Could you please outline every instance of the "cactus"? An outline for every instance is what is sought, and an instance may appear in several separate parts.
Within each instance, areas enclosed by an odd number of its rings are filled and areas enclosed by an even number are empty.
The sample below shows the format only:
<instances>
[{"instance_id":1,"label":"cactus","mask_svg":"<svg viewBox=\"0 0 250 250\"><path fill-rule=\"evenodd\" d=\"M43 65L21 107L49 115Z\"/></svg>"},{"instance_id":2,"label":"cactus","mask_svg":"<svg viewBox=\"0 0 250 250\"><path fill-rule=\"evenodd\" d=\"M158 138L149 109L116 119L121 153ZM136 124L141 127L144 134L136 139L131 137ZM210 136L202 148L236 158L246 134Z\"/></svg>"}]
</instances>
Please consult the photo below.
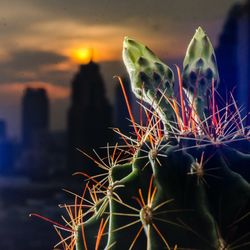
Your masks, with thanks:
<instances>
[{"instance_id":1,"label":"cactus","mask_svg":"<svg viewBox=\"0 0 250 250\"><path fill-rule=\"evenodd\" d=\"M183 65L183 86L187 92L191 97L190 99L194 98L195 105L197 112L201 118L203 115L204 109L208 107L207 100L207 96L211 90L213 85L217 86L219 83L219 75L218 73L216 59L213 47L208 37L200 27L196 31L196 32L188 47L184 60Z\"/></svg>"},{"instance_id":2,"label":"cactus","mask_svg":"<svg viewBox=\"0 0 250 250\"><path fill-rule=\"evenodd\" d=\"M123 59L130 77L133 93L141 100L152 106L152 110L141 104L147 118L146 125L138 124L134 121L129 105L128 106L135 131L135 136L122 134L118 129L114 129L124 141L124 145L107 146L107 158L101 159L95 152L95 157L82 153L92 159L103 173L90 177L86 172L76 173L83 176L87 183L82 196L75 195L75 205L64 205L71 219L63 226L54 223L65 249L75 249L79 250L90 249L145 249L149 250L172 249L200 249L204 250L249 249L250 245L249 220L249 199L250 195L249 176L250 159L249 146L249 129L245 127L235 100L231 96L231 101L219 110L217 106L215 89L219 82L219 78L214 51L209 39L202 29L198 28L189 46L184 61L182 74L177 67L178 77L177 86L175 90L173 71L159 59L145 46L129 38L124 39ZM63 239L61 231L70 232L70 236Z\"/></svg>"},{"instance_id":3,"label":"cactus","mask_svg":"<svg viewBox=\"0 0 250 250\"><path fill-rule=\"evenodd\" d=\"M168 125L169 121L173 121L174 117L173 111L165 98L163 98L163 92L168 98L172 98L174 90L173 91L174 76L173 71L158 58L154 54L151 50L142 44L135 41L127 37L124 39L123 50L123 59L126 67L130 76L132 89L136 97L153 106L156 111L158 111L164 124Z\"/></svg>"}]
</instances>

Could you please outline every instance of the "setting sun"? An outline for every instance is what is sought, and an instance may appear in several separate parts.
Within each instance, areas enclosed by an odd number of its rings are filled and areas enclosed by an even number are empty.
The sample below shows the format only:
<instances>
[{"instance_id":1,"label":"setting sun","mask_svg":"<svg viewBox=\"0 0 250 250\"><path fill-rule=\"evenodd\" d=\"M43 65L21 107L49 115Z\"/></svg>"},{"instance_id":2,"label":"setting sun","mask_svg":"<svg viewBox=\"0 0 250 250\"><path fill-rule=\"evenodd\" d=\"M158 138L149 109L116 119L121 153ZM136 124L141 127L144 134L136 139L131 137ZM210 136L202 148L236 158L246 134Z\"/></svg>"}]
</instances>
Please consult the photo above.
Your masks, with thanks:
<instances>
[{"instance_id":1,"label":"setting sun","mask_svg":"<svg viewBox=\"0 0 250 250\"><path fill-rule=\"evenodd\" d=\"M87 48L79 48L74 50L73 50L71 55L74 62L75 61L77 63L85 64L90 62L93 58L93 49Z\"/></svg>"}]
</instances>

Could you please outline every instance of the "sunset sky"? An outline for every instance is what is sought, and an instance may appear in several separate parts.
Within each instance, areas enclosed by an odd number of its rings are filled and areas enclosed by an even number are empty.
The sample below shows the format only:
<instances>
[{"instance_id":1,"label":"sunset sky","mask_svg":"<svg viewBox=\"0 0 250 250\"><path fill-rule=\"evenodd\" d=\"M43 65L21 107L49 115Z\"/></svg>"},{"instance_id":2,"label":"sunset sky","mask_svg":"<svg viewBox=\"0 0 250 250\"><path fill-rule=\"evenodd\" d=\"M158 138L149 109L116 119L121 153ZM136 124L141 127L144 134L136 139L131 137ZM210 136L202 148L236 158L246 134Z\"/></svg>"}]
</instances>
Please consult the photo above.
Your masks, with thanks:
<instances>
[{"instance_id":1,"label":"sunset sky","mask_svg":"<svg viewBox=\"0 0 250 250\"><path fill-rule=\"evenodd\" d=\"M77 65L88 54L89 48L93 49L93 57L95 61L100 62L106 83L107 95L112 103L113 97L113 90L115 83L111 76L119 74L124 75L124 69L121 62L122 41L124 36L130 36L146 44L162 58L171 64L179 61L184 55L186 47L198 25L205 28L215 47L228 11L233 4L241 1L231 0L149 0L140 1L122 0L0 0L0 117L7 121L9 136L18 137L20 129L20 102L24 87L31 86L44 86L48 91L51 102L51 128L55 130L65 128L66 120L66 112L69 104L70 86L70 81L77 69Z\"/></svg>"}]
</instances>

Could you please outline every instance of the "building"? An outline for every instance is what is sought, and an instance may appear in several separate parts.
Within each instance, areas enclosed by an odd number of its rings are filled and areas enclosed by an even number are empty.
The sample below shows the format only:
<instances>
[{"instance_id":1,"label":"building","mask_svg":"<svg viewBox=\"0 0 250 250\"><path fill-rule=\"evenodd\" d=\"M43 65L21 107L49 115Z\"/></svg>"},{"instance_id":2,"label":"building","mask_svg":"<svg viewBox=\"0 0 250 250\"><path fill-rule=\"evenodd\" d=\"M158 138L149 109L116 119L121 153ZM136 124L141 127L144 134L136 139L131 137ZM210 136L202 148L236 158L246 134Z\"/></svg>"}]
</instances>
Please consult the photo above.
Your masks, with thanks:
<instances>
[{"instance_id":1,"label":"building","mask_svg":"<svg viewBox=\"0 0 250 250\"><path fill-rule=\"evenodd\" d=\"M46 90L43 88L32 88L28 87L25 91L22 101L22 141L24 147L29 147L36 143L40 143L39 141L44 139L44 136L48 133L49 127L49 102Z\"/></svg>"},{"instance_id":2,"label":"building","mask_svg":"<svg viewBox=\"0 0 250 250\"><path fill-rule=\"evenodd\" d=\"M32 179L40 181L59 178L66 174L66 164L67 146L66 133L63 131L55 131L53 132L49 131L49 102L46 90L42 88L26 88L22 102L22 146L20 149L19 155L15 163L15 170L16 174L23 175ZM0 127L1 129L1 122Z\"/></svg>"},{"instance_id":3,"label":"building","mask_svg":"<svg viewBox=\"0 0 250 250\"><path fill-rule=\"evenodd\" d=\"M4 120L0 119L0 175L5 174L9 174L11 173L13 169L14 153L14 145L12 141L8 138L7 137L7 128L6 123Z\"/></svg>"},{"instance_id":4,"label":"building","mask_svg":"<svg viewBox=\"0 0 250 250\"><path fill-rule=\"evenodd\" d=\"M87 64L80 65L79 69L74 77L72 82L71 103L68 114L68 143L69 149L68 164L71 172L83 169L84 164L87 164L86 159L77 149L78 148L86 152L90 152L94 148L98 150L98 148L105 145L112 140L111 131L109 128L112 123L112 109L106 97L106 93L103 79L100 72L99 65L91 61Z\"/></svg>"},{"instance_id":5,"label":"building","mask_svg":"<svg viewBox=\"0 0 250 250\"><path fill-rule=\"evenodd\" d=\"M4 140L5 138L6 140L6 122L2 119L0 119L0 141Z\"/></svg>"},{"instance_id":6,"label":"building","mask_svg":"<svg viewBox=\"0 0 250 250\"><path fill-rule=\"evenodd\" d=\"M220 93L223 93L223 97L226 98L226 93L232 91L240 106L244 106L243 115L250 111L250 41L250 0L243 3L239 3L234 6L229 13L219 40L219 44L216 52L221 81L220 86Z\"/></svg>"}]
</instances>

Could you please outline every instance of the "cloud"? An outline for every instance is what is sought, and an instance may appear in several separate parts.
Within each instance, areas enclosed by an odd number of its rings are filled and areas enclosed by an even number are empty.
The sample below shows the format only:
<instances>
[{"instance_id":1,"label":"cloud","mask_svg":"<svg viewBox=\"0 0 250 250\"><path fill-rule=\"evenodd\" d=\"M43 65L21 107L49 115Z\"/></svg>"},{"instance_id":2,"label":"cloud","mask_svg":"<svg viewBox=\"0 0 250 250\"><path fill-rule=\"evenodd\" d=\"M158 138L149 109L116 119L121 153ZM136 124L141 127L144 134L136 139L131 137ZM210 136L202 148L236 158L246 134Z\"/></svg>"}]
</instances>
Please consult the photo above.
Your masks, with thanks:
<instances>
[{"instance_id":1,"label":"cloud","mask_svg":"<svg viewBox=\"0 0 250 250\"><path fill-rule=\"evenodd\" d=\"M122 39L126 35L132 36L148 44L152 44L160 53L168 53L172 58L175 54L179 57L194 30L198 25L202 25L205 29L209 28L213 42L220 31L224 16L232 4L238 2L237 0L222 0L218 1L214 0L209 1L201 0L186 1L180 0L154 0L135 1L129 0L125 1L109 0L74 0L70 1L66 0L12 0L12 8L6 3L0 3L0 15L4 18L2 22L4 25L0 26L0 31L3 37L0 42L0 50L13 50L13 48L28 48L57 51L62 52L73 46L85 45L97 48L101 60L105 60L109 59L116 60L121 59L120 52Z\"/></svg>"},{"instance_id":2,"label":"cloud","mask_svg":"<svg viewBox=\"0 0 250 250\"><path fill-rule=\"evenodd\" d=\"M0 84L8 82L19 82L36 81L51 82L62 85L68 85L74 66L70 64L68 57L61 54L49 51L33 50L20 49L9 54L8 59L0 61Z\"/></svg>"},{"instance_id":3,"label":"cloud","mask_svg":"<svg viewBox=\"0 0 250 250\"><path fill-rule=\"evenodd\" d=\"M146 25L153 20L162 20L178 22L209 19L221 18L221 14L232 4L238 2L237 0L222 0L218 1L214 0L207 1L203 0L194 0L190 1L176 0L175 1L169 0L158 0L150 1L152 0L137 1L129 0L125 1L109 0L90 0L92 1L74 0L70 1L66 0L40 0L36 1L32 0L25 1L28 2L36 9L38 8L46 13L47 16L58 17L63 17L64 19L77 20L80 22L91 24L99 24L104 23L109 24L120 23L124 23L132 21Z\"/></svg>"},{"instance_id":4,"label":"cloud","mask_svg":"<svg viewBox=\"0 0 250 250\"><path fill-rule=\"evenodd\" d=\"M60 63L68 59L67 57L56 53L55 52L47 51L33 50L22 49L15 51L11 52L8 60L4 62L4 61L0 62L0 67L12 67L18 70L25 70L30 69L31 71L34 70L38 70L41 66L49 64L55 64Z\"/></svg>"}]
</instances>

